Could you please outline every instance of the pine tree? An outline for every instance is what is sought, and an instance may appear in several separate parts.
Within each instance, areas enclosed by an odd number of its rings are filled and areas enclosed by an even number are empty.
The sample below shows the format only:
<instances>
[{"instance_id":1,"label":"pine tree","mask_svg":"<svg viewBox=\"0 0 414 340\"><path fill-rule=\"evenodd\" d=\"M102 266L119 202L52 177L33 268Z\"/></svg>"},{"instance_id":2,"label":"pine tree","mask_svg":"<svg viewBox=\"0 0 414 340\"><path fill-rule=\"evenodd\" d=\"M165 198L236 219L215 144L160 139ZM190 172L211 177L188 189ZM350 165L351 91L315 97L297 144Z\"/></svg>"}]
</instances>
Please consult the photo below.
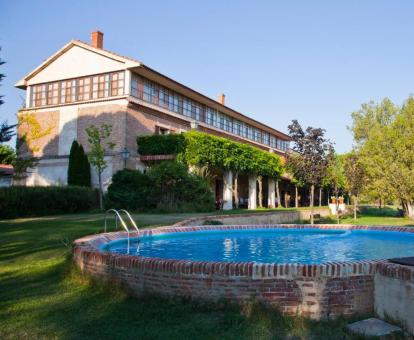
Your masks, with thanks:
<instances>
[{"instance_id":1,"label":"pine tree","mask_svg":"<svg viewBox=\"0 0 414 340\"><path fill-rule=\"evenodd\" d=\"M79 146L78 141L74 140L71 147L69 157L68 174L67 181L68 185L78 185L77 180L77 171L78 169L77 162L79 151Z\"/></svg>"}]
</instances>

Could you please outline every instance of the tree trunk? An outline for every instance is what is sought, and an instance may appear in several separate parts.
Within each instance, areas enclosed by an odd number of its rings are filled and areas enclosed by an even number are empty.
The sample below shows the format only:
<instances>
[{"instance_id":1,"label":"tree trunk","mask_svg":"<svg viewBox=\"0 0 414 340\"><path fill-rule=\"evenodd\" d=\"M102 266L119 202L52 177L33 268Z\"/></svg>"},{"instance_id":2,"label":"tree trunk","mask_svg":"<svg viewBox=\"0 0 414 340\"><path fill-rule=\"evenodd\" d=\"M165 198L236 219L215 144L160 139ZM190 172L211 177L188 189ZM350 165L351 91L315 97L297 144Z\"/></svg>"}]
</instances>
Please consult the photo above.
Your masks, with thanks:
<instances>
[{"instance_id":1,"label":"tree trunk","mask_svg":"<svg viewBox=\"0 0 414 340\"><path fill-rule=\"evenodd\" d=\"M261 208L263 207L263 203L262 205L263 200L262 183L262 176L258 176L257 181L258 179L259 193L258 191L259 207Z\"/></svg>"},{"instance_id":2,"label":"tree trunk","mask_svg":"<svg viewBox=\"0 0 414 340\"><path fill-rule=\"evenodd\" d=\"M98 178L99 192L99 196L100 210L103 210L103 196L102 179L102 172L100 171L98 171Z\"/></svg>"},{"instance_id":3,"label":"tree trunk","mask_svg":"<svg viewBox=\"0 0 414 340\"><path fill-rule=\"evenodd\" d=\"M406 216L410 218L410 219L414 219L414 207L412 203L412 202L407 201L405 202L406 206L406 212L407 210Z\"/></svg>"},{"instance_id":4,"label":"tree trunk","mask_svg":"<svg viewBox=\"0 0 414 340\"><path fill-rule=\"evenodd\" d=\"M239 204L238 187L238 174L237 171L234 175L234 200L235 208L237 209L239 208Z\"/></svg>"},{"instance_id":5,"label":"tree trunk","mask_svg":"<svg viewBox=\"0 0 414 340\"><path fill-rule=\"evenodd\" d=\"M336 210L337 220L337 224L341 223L340 222L339 205L339 189L336 187L335 186L334 193L335 191L336 203Z\"/></svg>"},{"instance_id":6,"label":"tree trunk","mask_svg":"<svg viewBox=\"0 0 414 340\"><path fill-rule=\"evenodd\" d=\"M277 179L276 184L276 197L277 207L279 208L281 205L280 191L279 188L279 182Z\"/></svg>"},{"instance_id":7,"label":"tree trunk","mask_svg":"<svg viewBox=\"0 0 414 340\"><path fill-rule=\"evenodd\" d=\"M295 207L298 208L298 188L296 184L295 187Z\"/></svg>"},{"instance_id":8,"label":"tree trunk","mask_svg":"<svg viewBox=\"0 0 414 340\"><path fill-rule=\"evenodd\" d=\"M355 195L354 198L354 220L358 219L357 218L357 207L358 199Z\"/></svg>"},{"instance_id":9,"label":"tree trunk","mask_svg":"<svg viewBox=\"0 0 414 340\"><path fill-rule=\"evenodd\" d=\"M311 214L310 219L310 224L313 225L314 223L314 191L314 186L312 183L310 190L310 210Z\"/></svg>"},{"instance_id":10,"label":"tree trunk","mask_svg":"<svg viewBox=\"0 0 414 340\"><path fill-rule=\"evenodd\" d=\"M319 207L323 206L322 205L322 188L319 188Z\"/></svg>"}]
</instances>

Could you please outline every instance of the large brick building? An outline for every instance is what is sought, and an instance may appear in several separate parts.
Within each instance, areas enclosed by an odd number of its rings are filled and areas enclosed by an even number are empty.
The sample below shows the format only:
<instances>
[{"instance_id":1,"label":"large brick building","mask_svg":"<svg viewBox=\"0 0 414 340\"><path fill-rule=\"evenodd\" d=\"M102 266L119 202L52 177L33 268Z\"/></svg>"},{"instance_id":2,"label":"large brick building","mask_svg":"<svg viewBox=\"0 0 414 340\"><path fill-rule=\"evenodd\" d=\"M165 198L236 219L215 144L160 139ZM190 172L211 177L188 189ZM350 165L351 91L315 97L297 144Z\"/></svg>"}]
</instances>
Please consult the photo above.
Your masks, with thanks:
<instances>
[{"instance_id":1,"label":"large brick building","mask_svg":"<svg viewBox=\"0 0 414 340\"><path fill-rule=\"evenodd\" d=\"M289 146L289 136L236 111L225 105L225 95L220 95L217 101L209 98L148 67L141 62L103 49L103 32L92 32L90 44L75 40L71 41L16 84L18 88L26 90L26 107L18 112L18 116L27 115L34 117L39 124L39 130L48 132L35 140L36 147L31 149L31 153L40 159L38 166L30 172L25 185L42 185L65 184L67 180L68 157L72 141L76 139L88 150L85 128L91 125L110 124L113 128L112 138L116 146L107 156L109 165L104 174L104 183L109 183L113 173L125 166L134 169L143 169L146 165L137 154L136 135L149 134L178 133L192 128L238 141L251 144L261 149L276 153L283 157ZM224 173L215 183L216 195L224 198L226 207L231 207L232 196L231 191L232 173ZM253 209L256 205L256 191L255 178L240 179L241 197ZM269 181L266 185L266 195L270 205L274 205L274 181ZM131 155L125 163L122 154L126 149ZM96 183L94 170L91 178ZM21 126L19 133L23 133Z\"/></svg>"}]
</instances>

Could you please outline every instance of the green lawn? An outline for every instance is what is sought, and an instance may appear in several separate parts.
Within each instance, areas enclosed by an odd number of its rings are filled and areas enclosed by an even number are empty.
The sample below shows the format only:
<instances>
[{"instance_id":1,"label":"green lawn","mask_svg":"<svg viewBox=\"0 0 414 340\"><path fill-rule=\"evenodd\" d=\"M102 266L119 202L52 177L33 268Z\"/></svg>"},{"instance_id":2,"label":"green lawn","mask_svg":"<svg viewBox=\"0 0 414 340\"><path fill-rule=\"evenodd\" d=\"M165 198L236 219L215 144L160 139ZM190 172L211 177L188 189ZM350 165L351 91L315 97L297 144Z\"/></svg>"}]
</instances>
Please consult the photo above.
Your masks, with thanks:
<instances>
[{"instance_id":1,"label":"green lawn","mask_svg":"<svg viewBox=\"0 0 414 340\"><path fill-rule=\"evenodd\" d=\"M107 285L96 282L83 275L71 264L71 242L75 239L88 234L100 232L103 225L102 214L79 214L38 218L31 218L0 221L0 339L174 339L352 339L350 335L344 331L345 320L330 322L313 322L299 318L291 318L281 317L275 310L271 311L256 305L242 308L225 304L198 304L194 302L150 296L140 299L128 298L123 291L114 285ZM170 224L195 214L163 214L159 215L142 214L134 216L140 226Z\"/></svg>"},{"instance_id":2,"label":"green lawn","mask_svg":"<svg viewBox=\"0 0 414 340\"><path fill-rule=\"evenodd\" d=\"M361 206L361 212L357 216L356 221L353 216L348 216L340 219L340 223L345 224L368 225L375 225L382 226L380 225L403 226L414 226L414 221L408 218L398 217L398 212L396 207L390 206L380 209L376 207L366 206ZM337 223L336 217L322 218L318 223Z\"/></svg>"}]
</instances>

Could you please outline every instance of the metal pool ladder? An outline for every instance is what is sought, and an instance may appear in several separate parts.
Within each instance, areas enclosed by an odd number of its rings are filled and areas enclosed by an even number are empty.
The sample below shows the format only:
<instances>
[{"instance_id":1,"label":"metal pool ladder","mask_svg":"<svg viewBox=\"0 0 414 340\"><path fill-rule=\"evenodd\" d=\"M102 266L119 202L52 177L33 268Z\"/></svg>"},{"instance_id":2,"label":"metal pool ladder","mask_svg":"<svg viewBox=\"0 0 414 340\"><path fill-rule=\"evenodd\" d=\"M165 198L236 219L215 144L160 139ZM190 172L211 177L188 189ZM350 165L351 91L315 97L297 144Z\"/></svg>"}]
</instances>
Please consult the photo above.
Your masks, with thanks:
<instances>
[{"instance_id":1,"label":"metal pool ladder","mask_svg":"<svg viewBox=\"0 0 414 340\"><path fill-rule=\"evenodd\" d=\"M107 228L107 220L108 216L111 212L115 214L115 221L116 229L118 229L118 220L119 220L123 228L127 232L128 242L128 252L129 254L130 242L130 231L127 225L122 217L120 213L124 213L124 215L126 215L129 220L131 224L139 235L139 229L129 213L129 212L124 209L117 210L115 209L110 209L105 212L104 226L104 230L106 234Z\"/></svg>"}]
</instances>

